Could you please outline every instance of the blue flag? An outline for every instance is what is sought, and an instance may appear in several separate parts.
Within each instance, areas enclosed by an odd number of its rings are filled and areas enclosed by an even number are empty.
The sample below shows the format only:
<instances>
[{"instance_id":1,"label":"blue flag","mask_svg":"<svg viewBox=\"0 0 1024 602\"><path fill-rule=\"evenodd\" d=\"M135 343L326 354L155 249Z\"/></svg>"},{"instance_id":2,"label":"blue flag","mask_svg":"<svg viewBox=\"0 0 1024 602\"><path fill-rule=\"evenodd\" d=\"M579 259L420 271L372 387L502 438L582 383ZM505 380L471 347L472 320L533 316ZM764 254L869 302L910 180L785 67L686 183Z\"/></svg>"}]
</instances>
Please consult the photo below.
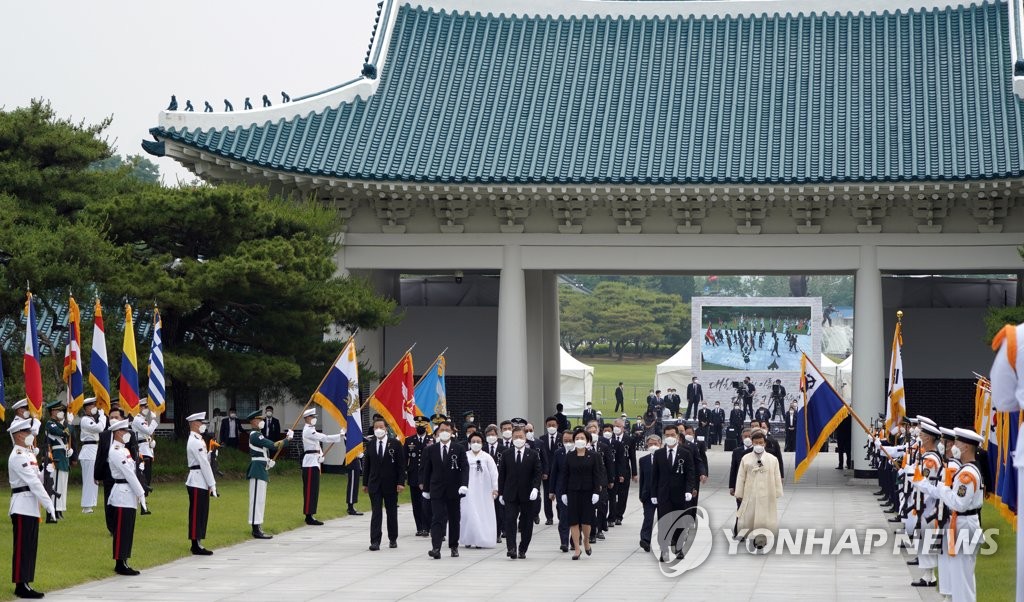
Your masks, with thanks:
<instances>
[{"instance_id":1,"label":"blue flag","mask_svg":"<svg viewBox=\"0 0 1024 602\"><path fill-rule=\"evenodd\" d=\"M435 361L414 387L414 394L418 414L429 418L433 414L438 413L447 415L446 390L445 378L446 364L445 358L442 354Z\"/></svg>"},{"instance_id":2,"label":"blue flag","mask_svg":"<svg viewBox=\"0 0 1024 602\"><path fill-rule=\"evenodd\" d=\"M802 353L800 386L803 394L799 401L796 416L795 460L796 466L794 479L798 481L809 466L829 436L849 414L849 408L836 391L806 355Z\"/></svg>"},{"instance_id":3,"label":"blue flag","mask_svg":"<svg viewBox=\"0 0 1024 602\"><path fill-rule=\"evenodd\" d=\"M311 398L346 429L345 441L346 445L346 464L350 463L362 453L363 439L359 407L359 389L356 350L354 340L350 339L328 371L320 385Z\"/></svg>"}]
</instances>

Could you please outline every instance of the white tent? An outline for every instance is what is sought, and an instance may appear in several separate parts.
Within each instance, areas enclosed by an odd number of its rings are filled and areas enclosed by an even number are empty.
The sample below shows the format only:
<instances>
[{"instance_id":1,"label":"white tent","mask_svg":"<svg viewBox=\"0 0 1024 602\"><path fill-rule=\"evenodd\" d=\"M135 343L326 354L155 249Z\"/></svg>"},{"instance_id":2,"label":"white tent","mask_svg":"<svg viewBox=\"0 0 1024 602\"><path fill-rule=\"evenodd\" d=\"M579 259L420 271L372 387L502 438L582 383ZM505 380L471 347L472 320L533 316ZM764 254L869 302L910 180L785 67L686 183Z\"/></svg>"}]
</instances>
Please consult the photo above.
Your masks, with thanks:
<instances>
[{"instance_id":1,"label":"white tent","mask_svg":"<svg viewBox=\"0 0 1024 602\"><path fill-rule=\"evenodd\" d=\"M685 392L687 386L691 381L693 375L692 364L692 340L685 344L683 348L671 357L660 364L656 367L655 389L664 391L670 387Z\"/></svg>"},{"instance_id":2,"label":"white tent","mask_svg":"<svg viewBox=\"0 0 1024 602\"><path fill-rule=\"evenodd\" d=\"M572 357L564 348L560 348L560 400L564 407L564 414L575 416L582 415L585 403L592 400L593 380L594 368L579 361Z\"/></svg>"},{"instance_id":3,"label":"white tent","mask_svg":"<svg viewBox=\"0 0 1024 602\"><path fill-rule=\"evenodd\" d=\"M841 386L837 387L840 393L847 402L851 403L852 391L853 359L852 354L838 364L837 369Z\"/></svg>"},{"instance_id":4,"label":"white tent","mask_svg":"<svg viewBox=\"0 0 1024 602\"><path fill-rule=\"evenodd\" d=\"M825 377L828 382L838 389L838 364L833 361L826 355L823 352L820 357L820 361L818 367Z\"/></svg>"}]
</instances>

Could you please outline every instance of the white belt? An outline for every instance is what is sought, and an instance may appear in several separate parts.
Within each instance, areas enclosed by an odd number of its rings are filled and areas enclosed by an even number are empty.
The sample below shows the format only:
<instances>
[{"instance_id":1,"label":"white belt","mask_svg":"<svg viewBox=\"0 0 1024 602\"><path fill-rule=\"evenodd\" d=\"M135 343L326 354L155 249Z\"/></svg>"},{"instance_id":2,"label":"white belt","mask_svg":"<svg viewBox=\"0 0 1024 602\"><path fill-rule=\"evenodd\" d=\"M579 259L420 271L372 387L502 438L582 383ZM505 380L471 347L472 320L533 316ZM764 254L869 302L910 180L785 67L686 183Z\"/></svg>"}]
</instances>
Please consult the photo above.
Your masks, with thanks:
<instances>
[{"instance_id":1,"label":"white belt","mask_svg":"<svg viewBox=\"0 0 1024 602\"><path fill-rule=\"evenodd\" d=\"M264 462L268 462L269 460L268 458L264 457L251 457L250 459L251 461Z\"/></svg>"}]
</instances>

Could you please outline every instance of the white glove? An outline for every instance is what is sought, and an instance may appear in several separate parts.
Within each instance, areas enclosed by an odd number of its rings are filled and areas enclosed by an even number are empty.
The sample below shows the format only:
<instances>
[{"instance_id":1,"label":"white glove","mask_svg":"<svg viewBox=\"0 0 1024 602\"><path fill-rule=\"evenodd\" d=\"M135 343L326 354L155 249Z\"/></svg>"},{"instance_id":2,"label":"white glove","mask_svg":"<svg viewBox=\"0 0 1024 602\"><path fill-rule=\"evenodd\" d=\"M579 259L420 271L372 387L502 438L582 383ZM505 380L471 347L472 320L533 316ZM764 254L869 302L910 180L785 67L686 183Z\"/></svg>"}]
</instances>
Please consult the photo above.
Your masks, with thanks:
<instances>
[{"instance_id":1,"label":"white glove","mask_svg":"<svg viewBox=\"0 0 1024 602\"><path fill-rule=\"evenodd\" d=\"M48 499L45 509L48 516L55 520L56 520L54 503Z\"/></svg>"},{"instance_id":2,"label":"white glove","mask_svg":"<svg viewBox=\"0 0 1024 602\"><path fill-rule=\"evenodd\" d=\"M286 437L288 440L292 440L294 437L294 431L291 429L290 428L287 432Z\"/></svg>"},{"instance_id":3,"label":"white glove","mask_svg":"<svg viewBox=\"0 0 1024 602\"><path fill-rule=\"evenodd\" d=\"M55 476L55 467L53 463L52 462L48 464L47 465L45 469L51 476L51 478Z\"/></svg>"},{"instance_id":4,"label":"white glove","mask_svg":"<svg viewBox=\"0 0 1024 602\"><path fill-rule=\"evenodd\" d=\"M692 495L691 493L687 493L686 492L684 500L688 502L692 500Z\"/></svg>"},{"instance_id":5,"label":"white glove","mask_svg":"<svg viewBox=\"0 0 1024 602\"><path fill-rule=\"evenodd\" d=\"M140 498L140 502L142 510L146 512L148 512L148 508L144 496Z\"/></svg>"},{"instance_id":6,"label":"white glove","mask_svg":"<svg viewBox=\"0 0 1024 602\"><path fill-rule=\"evenodd\" d=\"M211 488L210 493L212 497L219 497L219 495L215 486Z\"/></svg>"},{"instance_id":7,"label":"white glove","mask_svg":"<svg viewBox=\"0 0 1024 602\"><path fill-rule=\"evenodd\" d=\"M529 498L531 502L537 500L539 493L537 488L532 488Z\"/></svg>"},{"instance_id":8,"label":"white glove","mask_svg":"<svg viewBox=\"0 0 1024 602\"><path fill-rule=\"evenodd\" d=\"M592 495L591 499L592 501L592 505L596 505L598 503L600 495L596 493Z\"/></svg>"},{"instance_id":9,"label":"white glove","mask_svg":"<svg viewBox=\"0 0 1024 602\"><path fill-rule=\"evenodd\" d=\"M324 462L325 458L324 454L322 453L321 452L318 456L318 462L322 464Z\"/></svg>"},{"instance_id":10,"label":"white glove","mask_svg":"<svg viewBox=\"0 0 1024 602\"><path fill-rule=\"evenodd\" d=\"M461 486L458 491L458 492L460 496L464 496L468 494L468 487L464 486Z\"/></svg>"},{"instance_id":11,"label":"white glove","mask_svg":"<svg viewBox=\"0 0 1024 602\"><path fill-rule=\"evenodd\" d=\"M560 497L562 504L566 506L568 505L567 502L567 496L566 494L562 494Z\"/></svg>"},{"instance_id":12,"label":"white glove","mask_svg":"<svg viewBox=\"0 0 1024 602\"><path fill-rule=\"evenodd\" d=\"M423 499L430 500L430 493L428 492L422 492L422 494L421 495Z\"/></svg>"},{"instance_id":13,"label":"white glove","mask_svg":"<svg viewBox=\"0 0 1024 602\"><path fill-rule=\"evenodd\" d=\"M73 456L75 451L73 448L68 448L66 450L66 454L69 461Z\"/></svg>"},{"instance_id":14,"label":"white glove","mask_svg":"<svg viewBox=\"0 0 1024 602\"><path fill-rule=\"evenodd\" d=\"M652 505L657 506L658 504L658 502L657 497L652 497L651 500Z\"/></svg>"},{"instance_id":15,"label":"white glove","mask_svg":"<svg viewBox=\"0 0 1024 602\"><path fill-rule=\"evenodd\" d=\"M501 505L505 505L504 499L503 496L499 496L498 499L498 500Z\"/></svg>"},{"instance_id":16,"label":"white glove","mask_svg":"<svg viewBox=\"0 0 1024 602\"><path fill-rule=\"evenodd\" d=\"M155 450L156 444L157 444L157 440L154 438L149 441L149 442L151 449L151 450Z\"/></svg>"},{"instance_id":17,"label":"white glove","mask_svg":"<svg viewBox=\"0 0 1024 602\"><path fill-rule=\"evenodd\" d=\"M359 453L361 454L358 454L357 458L361 459L364 458L364 453Z\"/></svg>"},{"instance_id":18,"label":"white glove","mask_svg":"<svg viewBox=\"0 0 1024 602\"><path fill-rule=\"evenodd\" d=\"M105 414L105 413L104 409L101 408L97 408L97 415L100 416L104 416Z\"/></svg>"},{"instance_id":19,"label":"white glove","mask_svg":"<svg viewBox=\"0 0 1024 602\"><path fill-rule=\"evenodd\" d=\"M268 460L267 465L268 470L273 468L276 466L276 462L273 460Z\"/></svg>"}]
</instances>

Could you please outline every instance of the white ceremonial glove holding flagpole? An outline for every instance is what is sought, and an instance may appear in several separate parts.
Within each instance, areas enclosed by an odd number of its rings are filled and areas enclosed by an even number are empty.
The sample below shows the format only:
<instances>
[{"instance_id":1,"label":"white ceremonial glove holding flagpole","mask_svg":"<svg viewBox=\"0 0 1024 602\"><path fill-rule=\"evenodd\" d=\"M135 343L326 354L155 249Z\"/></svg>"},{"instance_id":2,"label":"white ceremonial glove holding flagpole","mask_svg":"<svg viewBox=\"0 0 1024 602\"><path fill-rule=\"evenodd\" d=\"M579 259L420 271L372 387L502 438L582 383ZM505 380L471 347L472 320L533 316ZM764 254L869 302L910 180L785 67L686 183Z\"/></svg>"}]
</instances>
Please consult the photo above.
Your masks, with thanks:
<instances>
[{"instance_id":1,"label":"white ceremonial glove holding flagpole","mask_svg":"<svg viewBox=\"0 0 1024 602\"><path fill-rule=\"evenodd\" d=\"M538 499L538 497L539 493L537 488L532 488L531 492L529 497L530 501L534 501Z\"/></svg>"}]
</instances>

